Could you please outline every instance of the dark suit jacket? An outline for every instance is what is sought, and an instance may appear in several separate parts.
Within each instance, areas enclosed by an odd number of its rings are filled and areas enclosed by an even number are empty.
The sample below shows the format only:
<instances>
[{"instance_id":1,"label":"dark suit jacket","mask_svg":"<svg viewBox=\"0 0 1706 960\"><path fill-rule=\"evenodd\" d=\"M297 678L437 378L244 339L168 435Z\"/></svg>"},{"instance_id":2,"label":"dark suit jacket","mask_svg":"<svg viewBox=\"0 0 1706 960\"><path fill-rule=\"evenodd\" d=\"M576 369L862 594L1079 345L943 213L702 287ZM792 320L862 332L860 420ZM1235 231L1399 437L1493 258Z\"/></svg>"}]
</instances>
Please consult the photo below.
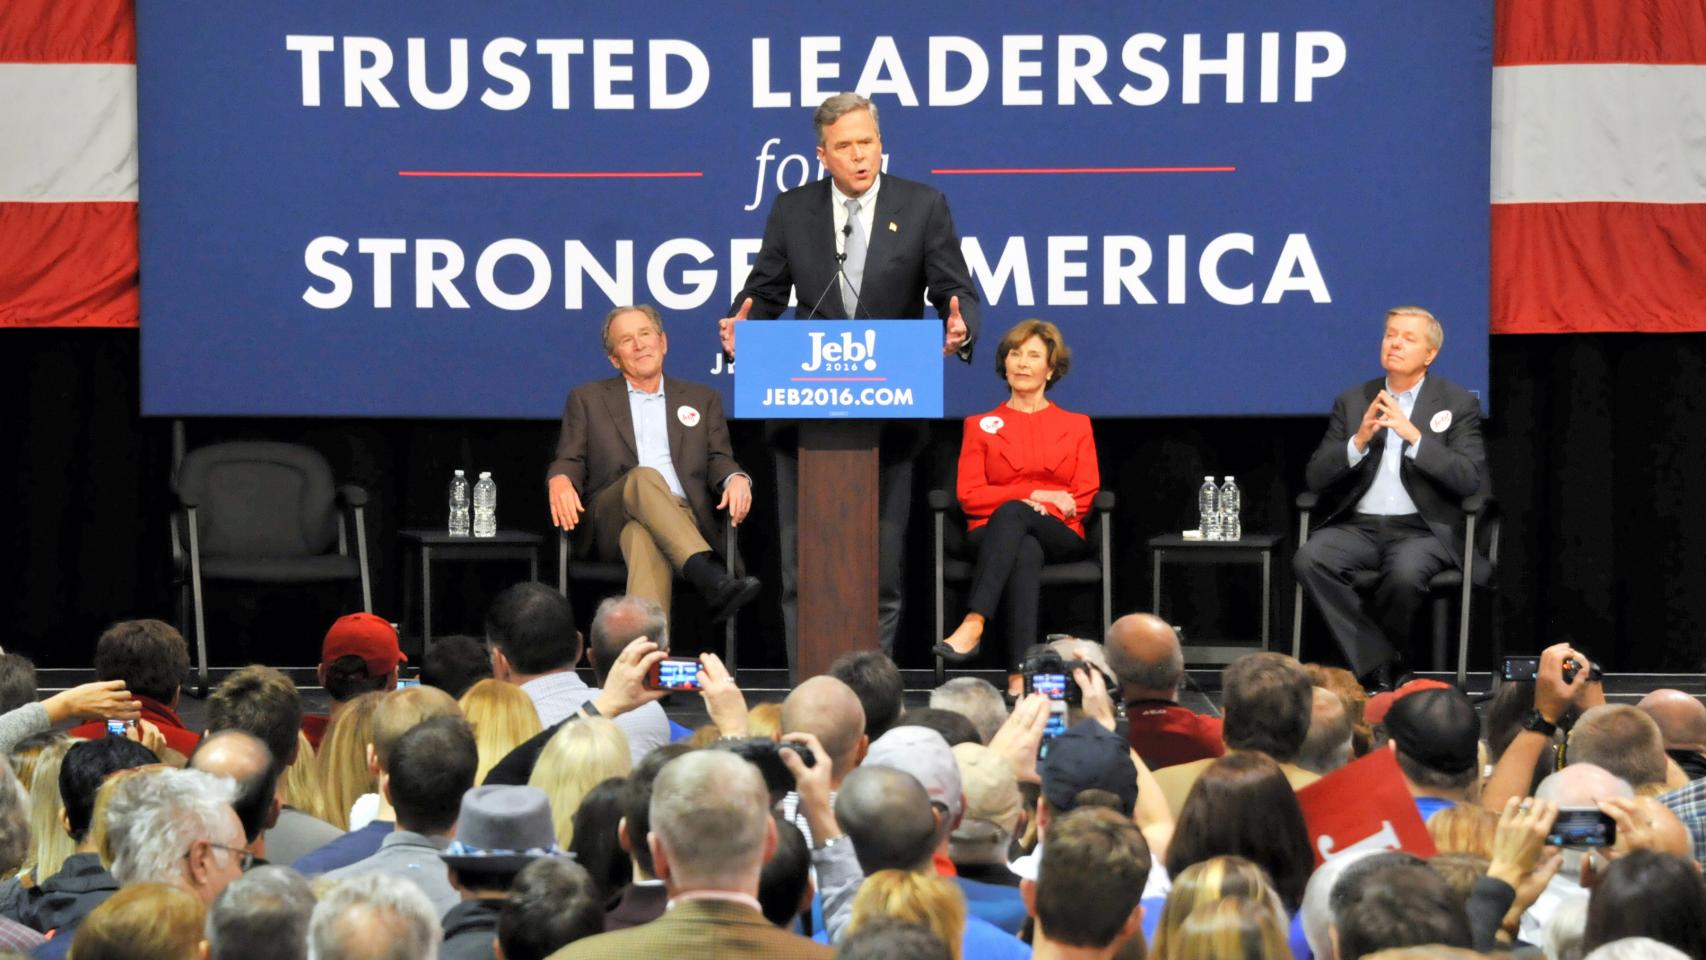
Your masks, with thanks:
<instances>
[{"instance_id":1,"label":"dark suit jacket","mask_svg":"<svg viewBox=\"0 0 1706 960\"><path fill-rule=\"evenodd\" d=\"M569 393L563 413L556 456L546 476L568 476L588 509L594 497L638 466L637 444L625 378L619 376L579 386ZM701 532L714 543L718 529L712 496L729 476L741 471L733 456L720 394L709 386L665 376L666 420L671 458ZM695 426L686 426L679 414L683 407L692 407L700 416Z\"/></svg>"},{"instance_id":2,"label":"dark suit jacket","mask_svg":"<svg viewBox=\"0 0 1706 960\"><path fill-rule=\"evenodd\" d=\"M791 290L796 295L796 319L892 319L923 318L926 295L940 317L947 318L951 298L957 295L968 338L957 354L968 362L980 330L980 304L944 194L930 186L884 173L881 177L857 305L842 302L829 177L781 193L772 204L760 249L744 289L735 297L727 316L736 313L746 298L753 298L750 319L777 319L787 310ZM893 424L885 431L884 460L908 459L921 451L926 439L923 424ZM794 443L792 430L771 428L766 435L772 443L787 447Z\"/></svg>"},{"instance_id":3,"label":"dark suit jacket","mask_svg":"<svg viewBox=\"0 0 1706 960\"><path fill-rule=\"evenodd\" d=\"M1410 417L1423 436L1414 460L1406 456L1401 459L1400 479L1425 521L1459 566L1463 557L1463 512L1459 501L1476 493L1492 492L1480 427L1480 407L1475 397L1462 387L1437 375L1426 376ZM1386 383L1381 377L1347 390L1336 398L1326 435L1308 463L1305 476L1308 489L1321 495L1324 506L1317 527L1330 524L1350 514L1374 481L1387 442L1405 443L1390 430L1378 431L1356 467L1349 466L1346 441L1357 431L1366 410ZM1449 413L1450 423L1436 431L1433 421L1442 411Z\"/></svg>"},{"instance_id":4,"label":"dark suit jacket","mask_svg":"<svg viewBox=\"0 0 1706 960\"><path fill-rule=\"evenodd\" d=\"M652 922L621 931L610 932L578 941L551 955L551 960L630 960L634 958L689 956L711 960L783 960L833 958L832 947L814 942L775 927L750 907L719 901L690 901L680 904Z\"/></svg>"},{"instance_id":5,"label":"dark suit jacket","mask_svg":"<svg viewBox=\"0 0 1706 960\"><path fill-rule=\"evenodd\" d=\"M606 911L606 931L610 932L635 927L655 920L662 916L667 906L668 896L666 888L660 883L631 884L624 889L618 902Z\"/></svg>"}]
</instances>

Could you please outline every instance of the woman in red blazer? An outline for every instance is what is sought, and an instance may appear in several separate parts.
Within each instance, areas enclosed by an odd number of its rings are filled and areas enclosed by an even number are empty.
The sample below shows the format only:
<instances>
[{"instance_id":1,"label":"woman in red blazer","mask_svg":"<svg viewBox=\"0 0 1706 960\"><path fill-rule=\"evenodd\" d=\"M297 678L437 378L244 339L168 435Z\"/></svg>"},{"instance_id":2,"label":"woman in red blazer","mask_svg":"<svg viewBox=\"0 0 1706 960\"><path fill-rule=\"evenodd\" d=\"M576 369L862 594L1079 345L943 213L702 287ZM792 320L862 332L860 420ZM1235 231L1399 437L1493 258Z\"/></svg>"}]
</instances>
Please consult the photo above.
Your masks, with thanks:
<instances>
[{"instance_id":1,"label":"woman in red blazer","mask_svg":"<svg viewBox=\"0 0 1706 960\"><path fill-rule=\"evenodd\" d=\"M978 553L965 616L953 633L935 646L935 652L951 663L964 663L979 651L987 620L998 615L1006 638L1010 692L1017 693L1019 659L1027 648L1042 641L1037 629L1041 569L1044 563L1067 562L1089 554L1082 521L1099 487L1098 463L1089 416L1063 411L1044 396L1067 372L1071 354L1054 323L1026 319L1006 333L996 351L996 371L1009 383L1010 398L994 410L965 419L956 493L968 521L968 540Z\"/></svg>"}]
</instances>

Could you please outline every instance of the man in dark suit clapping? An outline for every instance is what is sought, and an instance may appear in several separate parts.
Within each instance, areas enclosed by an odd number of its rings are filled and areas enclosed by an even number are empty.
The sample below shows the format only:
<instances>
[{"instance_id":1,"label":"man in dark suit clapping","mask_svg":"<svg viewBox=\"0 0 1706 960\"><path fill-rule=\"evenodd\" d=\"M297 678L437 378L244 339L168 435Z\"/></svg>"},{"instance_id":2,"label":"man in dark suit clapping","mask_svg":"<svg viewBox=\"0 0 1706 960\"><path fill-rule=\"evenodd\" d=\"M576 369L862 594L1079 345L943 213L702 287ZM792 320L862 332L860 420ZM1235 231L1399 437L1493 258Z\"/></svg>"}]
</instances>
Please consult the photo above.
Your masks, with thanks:
<instances>
[{"instance_id":1,"label":"man in dark suit clapping","mask_svg":"<svg viewBox=\"0 0 1706 960\"><path fill-rule=\"evenodd\" d=\"M750 479L734 460L720 395L708 386L662 376L668 343L658 311L648 305L616 307L602 325L604 350L620 376L576 387L566 400L556 456L548 471L548 498L555 526L574 531L585 520L592 524L592 552L607 558L621 557L628 567L627 594L652 599L669 610L673 573L676 569L706 597L714 623L726 619L757 596L761 586L757 578L729 576L709 543L716 530L715 510L728 510L730 523L738 525L747 515L752 501Z\"/></svg>"},{"instance_id":2,"label":"man in dark suit clapping","mask_svg":"<svg viewBox=\"0 0 1706 960\"><path fill-rule=\"evenodd\" d=\"M1464 562L1462 499L1490 489L1477 399L1464 388L1427 371L1443 344L1443 328L1433 315L1420 307L1398 307L1388 311L1380 354L1387 375L1352 388L1337 397L1326 434L1305 469L1308 489L1323 496L1322 522L1294 557L1294 569L1359 678L1389 681L1397 671L1415 618L1435 573ZM1351 582L1353 573L1370 570L1381 572L1371 616Z\"/></svg>"}]
</instances>

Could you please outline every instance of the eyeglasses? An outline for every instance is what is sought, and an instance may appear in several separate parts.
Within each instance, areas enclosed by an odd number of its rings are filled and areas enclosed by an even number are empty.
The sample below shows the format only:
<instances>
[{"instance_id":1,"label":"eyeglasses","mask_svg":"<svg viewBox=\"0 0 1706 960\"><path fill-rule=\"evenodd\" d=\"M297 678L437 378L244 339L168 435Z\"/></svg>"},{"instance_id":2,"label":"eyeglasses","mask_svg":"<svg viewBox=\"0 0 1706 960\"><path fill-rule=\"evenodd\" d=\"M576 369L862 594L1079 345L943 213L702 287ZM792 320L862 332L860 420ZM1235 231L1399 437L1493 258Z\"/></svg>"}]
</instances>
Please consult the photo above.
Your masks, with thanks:
<instances>
[{"instance_id":1,"label":"eyeglasses","mask_svg":"<svg viewBox=\"0 0 1706 960\"><path fill-rule=\"evenodd\" d=\"M247 849L210 842L205 843L211 848L225 851L236 856L238 860L240 871L247 872L253 865L256 859L256 855ZM191 851L186 852L185 857L189 857L193 852L193 847Z\"/></svg>"}]
</instances>

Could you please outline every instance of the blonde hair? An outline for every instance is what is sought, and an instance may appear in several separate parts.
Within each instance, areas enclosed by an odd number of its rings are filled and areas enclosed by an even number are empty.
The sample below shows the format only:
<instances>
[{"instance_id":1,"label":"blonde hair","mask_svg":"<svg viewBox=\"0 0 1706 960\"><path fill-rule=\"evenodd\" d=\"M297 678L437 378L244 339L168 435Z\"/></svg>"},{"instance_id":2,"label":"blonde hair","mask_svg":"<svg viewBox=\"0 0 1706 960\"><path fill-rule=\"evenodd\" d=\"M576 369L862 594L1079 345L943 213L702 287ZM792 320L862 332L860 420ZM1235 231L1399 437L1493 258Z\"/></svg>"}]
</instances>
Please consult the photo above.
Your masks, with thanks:
<instances>
[{"instance_id":1,"label":"blonde hair","mask_svg":"<svg viewBox=\"0 0 1706 960\"><path fill-rule=\"evenodd\" d=\"M1499 821L1498 815L1477 805L1462 803L1436 811L1428 820L1426 826L1439 853L1462 853L1490 859L1494 835Z\"/></svg>"},{"instance_id":2,"label":"blonde hair","mask_svg":"<svg viewBox=\"0 0 1706 960\"><path fill-rule=\"evenodd\" d=\"M24 738L10 753L9 760L15 774L27 792L33 787L35 772L43 754L48 748L60 743L72 743L71 738L66 734L54 731Z\"/></svg>"},{"instance_id":3,"label":"blonde hair","mask_svg":"<svg viewBox=\"0 0 1706 960\"><path fill-rule=\"evenodd\" d=\"M487 677L478 681L463 694L458 703L474 732L479 759L475 779L476 784L482 783L490 770L511 751L540 732L542 725L531 697L516 684Z\"/></svg>"},{"instance_id":4,"label":"blonde hair","mask_svg":"<svg viewBox=\"0 0 1706 960\"><path fill-rule=\"evenodd\" d=\"M1245 960L1250 957L1273 958L1279 960L1290 957L1285 914L1275 897L1228 896L1220 899L1201 903L1185 918L1165 952L1157 945L1156 960Z\"/></svg>"},{"instance_id":5,"label":"blonde hair","mask_svg":"<svg viewBox=\"0 0 1706 960\"><path fill-rule=\"evenodd\" d=\"M199 898L185 890L162 883L139 883L123 887L89 914L77 930L69 955L74 960L177 960L195 956L202 939L207 907Z\"/></svg>"},{"instance_id":6,"label":"blonde hair","mask_svg":"<svg viewBox=\"0 0 1706 960\"><path fill-rule=\"evenodd\" d=\"M763 703L748 709L748 734L753 737L764 737L778 742L782 734L781 715L781 705L777 703Z\"/></svg>"},{"instance_id":7,"label":"blonde hair","mask_svg":"<svg viewBox=\"0 0 1706 960\"><path fill-rule=\"evenodd\" d=\"M589 718L563 725L550 739L542 750L527 784L544 790L549 798L558 844L566 850L572 844L574 815L587 794L598 784L609 778L627 776L631 770L630 749L626 735L610 720L603 718Z\"/></svg>"},{"instance_id":8,"label":"blonde hair","mask_svg":"<svg viewBox=\"0 0 1706 960\"><path fill-rule=\"evenodd\" d=\"M460 708L447 692L435 687L423 685L393 690L382 694L373 716L370 742L373 747L381 771L388 770L391 753L403 735L425 720L440 716L464 717Z\"/></svg>"},{"instance_id":9,"label":"blonde hair","mask_svg":"<svg viewBox=\"0 0 1706 960\"><path fill-rule=\"evenodd\" d=\"M1239 856L1217 856L1192 865L1174 878L1172 888L1166 899L1152 945L1152 954L1155 958L1196 956L1189 949L1177 946L1186 922L1197 910L1228 898L1264 900L1283 915L1283 907L1269 877L1260 866Z\"/></svg>"},{"instance_id":10,"label":"blonde hair","mask_svg":"<svg viewBox=\"0 0 1706 960\"><path fill-rule=\"evenodd\" d=\"M960 960L962 940L966 923L967 907L959 888L954 882L934 874L886 868L871 874L860 887L853 902L851 916L846 929L850 934L871 921L885 918L926 926L946 945L953 960Z\"/></svg>"},{"instance_id":11,"label":"blonde hair","mask_svg":"<svg viewBox=\"0 0 1706 960\"><path fill-rule=\"evenodd\" d=\"M294 762L285 770L280 787L280 799L283 804L312 814L321 808L320 775L316 751L307 735L299 729L297 733L297 747Z\"/></svg>"},{"instance_id":12,"label":"blonde hair","mask_svg":"<svg viewBox=\"0 0 1706 960\"><path fill-rule=\"evenodd\" d=\"M373 692L359 696L345 704L328 726L317 755L320 787L319 805L314 815L342 830L349 830L349 810L357 798L376 789L377 780L367 764L365 750L372 738L373 715L384 694Z\"/></svg>"},{"instance_id":13,"label":"blonde hair","mask_svg":"<svg viewBox=\"0 0 1706 960\"><path fill-rule=\"evenodd\" d=\"M76 845L62 821L63 802L58 783L60 770L65 754L75 741L66 737L47 744L41 749L34 764L33 781L29 791L29 823L34 842L19 871L20 875L31 878L36 885L59 871L65 861L75 850Z\"/></svg>"}]
</instances>

